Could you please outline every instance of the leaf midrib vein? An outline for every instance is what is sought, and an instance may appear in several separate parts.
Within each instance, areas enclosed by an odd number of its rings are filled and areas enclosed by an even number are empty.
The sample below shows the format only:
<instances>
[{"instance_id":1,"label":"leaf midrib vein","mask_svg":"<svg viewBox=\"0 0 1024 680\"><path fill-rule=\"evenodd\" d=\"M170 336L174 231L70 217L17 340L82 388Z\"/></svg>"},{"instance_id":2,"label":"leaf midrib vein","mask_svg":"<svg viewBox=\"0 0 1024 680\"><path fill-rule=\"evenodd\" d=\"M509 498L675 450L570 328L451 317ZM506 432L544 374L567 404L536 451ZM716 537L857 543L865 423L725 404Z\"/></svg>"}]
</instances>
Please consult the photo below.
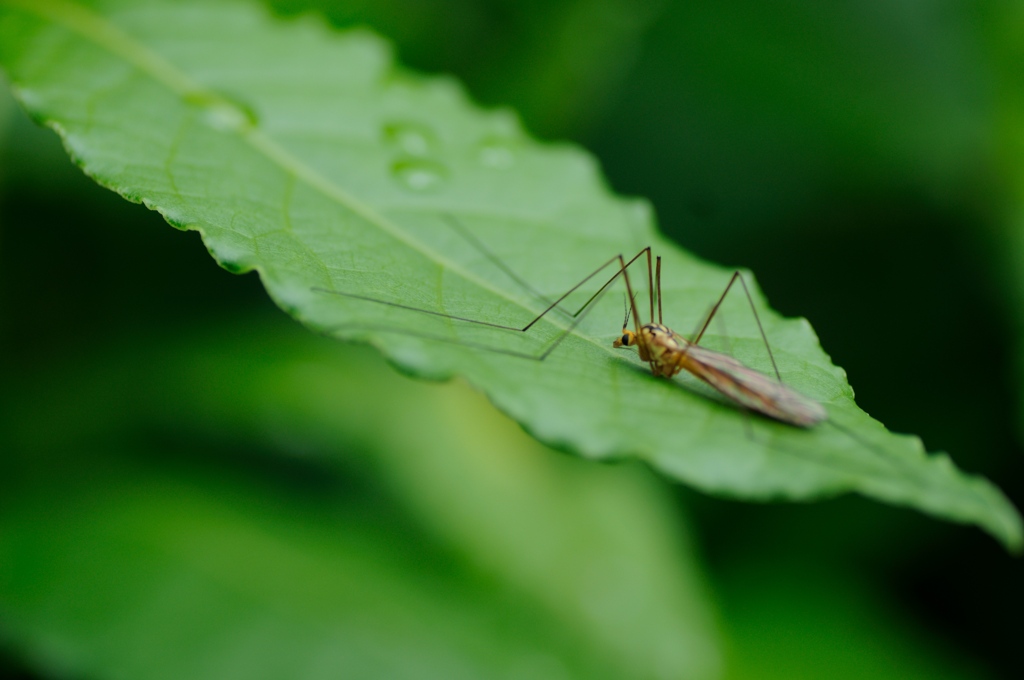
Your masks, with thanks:
<instances>
[{"instance_id":1,"label":"leaf midrib vein","mask_svg":"<svg viewBox=\"0 0 1024 680\"><path fill-rule=\"evenodd\" d=\"M193 97L234 109L238 107L218 92L202 86L161 56L153 52L105 18L80 5L62 0L0 0L0 4L20 7L25 11L60 24L112 54L120 57L176 94L183 100ZM479 278L416 239L368 205L353 196L302 161L255 126L241 129L237 136L274 163L325 196L350 210L399 241L467 281L526 311L530 309L487 281ZM612 354L611 348L573 328L571 334ZM546 316L543 321L564 330L567 326Z\"/></svg>"}]
</instances>

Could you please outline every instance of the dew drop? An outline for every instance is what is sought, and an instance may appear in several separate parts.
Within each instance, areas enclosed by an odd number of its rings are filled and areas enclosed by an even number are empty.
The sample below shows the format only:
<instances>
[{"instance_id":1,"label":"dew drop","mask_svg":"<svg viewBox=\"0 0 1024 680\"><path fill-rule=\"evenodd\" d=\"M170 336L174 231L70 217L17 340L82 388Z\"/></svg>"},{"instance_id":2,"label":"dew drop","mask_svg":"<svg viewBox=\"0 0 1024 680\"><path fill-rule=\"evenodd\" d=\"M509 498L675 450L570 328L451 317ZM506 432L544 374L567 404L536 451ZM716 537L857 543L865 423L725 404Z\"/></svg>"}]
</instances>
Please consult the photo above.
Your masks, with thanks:
<instances>
[{"instance_id":1,"label":"dew drop","mask_svg":"<svg viewBox=\"0 0 1024 680\"><path fill-rule=\"evenodd\" d=\"M187 94L185 99L190 104L203 110L204 120L213 128L226 131L238 131L257 126L258 121L257 116L251 107L243 103L216 92L201 91Z\"/></svg>"},{"instance_id":2,"label":"dew drop","mask_svg":"<svg viewBox=\"0 0 1024 680\"><path fill-rule=\"evenodd\" d=\"M506 137L492 136L488 136L481 140L479 146L478 158L480 163L486 167L497 168L507 168L514 164L515 160L515 155L510 141Z\"/></svg>"},{"instance_id":3,"label":"dew drop","mask_svg":"<svg viewBox=\"0 0 1024 680\"><path fill-rule=\"evenodd\" d=\"M414 122L392 122L384 125L383 132L385 141L405 154L413 156L426 156L431 154L438 145L437 139L433 132L427 126Z\"/></svg>"},{"instance_id":4,"label":"dew drop","mask_svg":"<svg viewBox=\"0 0 1024 680\"><path fill-rule=\"evenodd\" d=\"M429 160L416 158L407 158L395 162L391 167L392 175L406 188L418 192L427 192L439 189L447 179L448 171L444 166L437 162Z\"/></svg>"}]
</instances>

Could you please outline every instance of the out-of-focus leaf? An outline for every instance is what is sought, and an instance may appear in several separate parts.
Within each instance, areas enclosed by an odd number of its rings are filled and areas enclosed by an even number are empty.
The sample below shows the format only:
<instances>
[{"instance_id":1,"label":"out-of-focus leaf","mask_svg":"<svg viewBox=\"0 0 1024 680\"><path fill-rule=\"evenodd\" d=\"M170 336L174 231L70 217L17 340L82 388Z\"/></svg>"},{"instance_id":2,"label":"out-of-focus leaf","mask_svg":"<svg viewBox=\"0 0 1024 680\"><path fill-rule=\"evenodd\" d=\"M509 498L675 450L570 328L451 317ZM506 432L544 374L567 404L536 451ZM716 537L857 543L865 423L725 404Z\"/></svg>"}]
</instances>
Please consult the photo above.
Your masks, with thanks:
<instances>
[{"instance_id":1,"label":"out-of-focus leaf","mask_svg":"<svg viewBox=\"0 0 1024 680\"><path fill-rule=\"evenodd\" d=\"M718 645L702 586L662 487L638 466L597 466L548 452L463 386L433 387L398 376L364 347L343 356L332 342L250 321L254 332L247 346L235 334L182 336L164 342L132 337L76 370L54 364L51 381L37 373L35 388L13 384L18 401L3 400L0 443L36 473L5 480L0 525L0 602L5 631L43 667L97 677L448 677L715 677L720 668ZM253 449L270 447L285 471L288 452L321 467L319 478L341 473L351 480L339 489L324 481L296 488L254 476L259 458ZM217 448L241 455L247 464L216 475Z\"/></svg>"},{"instance_id":2,"label":"out-of-focus leaf","mask_svg":"<svg viewBox=\"0 0 1024 680\"><path fill-rule=\"evenodd\" d=\"M923 625L905 617L895 606L874 594L855 574L841 568L822 572L789 562L782 564L765 564L736 566L727 574L720 574L723 613L730 624L727 633L732 653L727 676L730 680L791 680L827 677L842 680L893 678L930 680L940 678L951 680L988 677L982 664L969 659L930 635Z\"/></svg>"}]
</instances>

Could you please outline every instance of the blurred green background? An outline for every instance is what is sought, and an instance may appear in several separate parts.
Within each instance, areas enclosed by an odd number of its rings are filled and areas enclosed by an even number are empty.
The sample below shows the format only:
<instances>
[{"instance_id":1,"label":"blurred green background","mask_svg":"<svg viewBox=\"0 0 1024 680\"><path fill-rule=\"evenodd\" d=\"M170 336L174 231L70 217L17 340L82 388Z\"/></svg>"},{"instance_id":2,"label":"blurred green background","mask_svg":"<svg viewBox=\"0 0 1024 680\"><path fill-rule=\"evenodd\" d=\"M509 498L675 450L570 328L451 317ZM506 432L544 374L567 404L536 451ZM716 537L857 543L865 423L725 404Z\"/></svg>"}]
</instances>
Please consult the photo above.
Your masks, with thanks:
<instances>
[{"instance_id":1,"label":"blurred green background","mask_svg":"<svg viewBox=\"0 0 1024 680\"><path fill-rule=\"evenodd\" d=\"M52 133L34 127L5 93L0 100L0 648L0 673L12 677L679 677L1016 677L1024 595L1024 568L984 534L850 497L813 505L754 505L707 498L662 482L638 466L602 466L543 451L461 385L418 384L392 372L371 351L313 337L271 305L255 276L232 276L217 268L198 240L91 183L72 166ZM930 450L948 450L961 468L986 475L1022 506L1020 363L1024 292L1024 10L1020 3L910 0L671 2L660 0L389 0L319 3L272 2L282 16L315 8L339 26L368 25L395 42L400 61L420 71L453 73L485 105L511 105L540 139L572 139L597 154L614 191L651 198L663 230L691 251L724 265L751 267L776 310L809 318L835 362L847 369L861 406L892 429L920 434Z\"/></svg>"}]
</instances>

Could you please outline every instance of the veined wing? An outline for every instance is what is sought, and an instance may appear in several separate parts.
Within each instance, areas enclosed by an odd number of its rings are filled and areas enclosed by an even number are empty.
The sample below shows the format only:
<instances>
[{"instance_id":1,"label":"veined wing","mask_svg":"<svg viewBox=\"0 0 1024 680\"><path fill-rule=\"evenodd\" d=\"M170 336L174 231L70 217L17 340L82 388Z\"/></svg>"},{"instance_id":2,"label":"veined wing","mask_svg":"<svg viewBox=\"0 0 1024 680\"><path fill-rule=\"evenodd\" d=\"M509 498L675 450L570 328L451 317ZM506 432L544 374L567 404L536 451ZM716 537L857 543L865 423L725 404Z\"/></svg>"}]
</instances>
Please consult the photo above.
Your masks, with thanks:
<instances>
[{"instance_id":1,"label":"veined wing","mask_svg":"<svg viewBox=\"0 0 1024 680\"><path fill-rule=\"evenodd\" d=\"M800 427L810 427L824 420L828 414L821 404L799 393L787 386L744 365L733 357L683 341L679 361L681 366L716 389L737 404L783 422Z\"/></svg>"}]
</instances>

